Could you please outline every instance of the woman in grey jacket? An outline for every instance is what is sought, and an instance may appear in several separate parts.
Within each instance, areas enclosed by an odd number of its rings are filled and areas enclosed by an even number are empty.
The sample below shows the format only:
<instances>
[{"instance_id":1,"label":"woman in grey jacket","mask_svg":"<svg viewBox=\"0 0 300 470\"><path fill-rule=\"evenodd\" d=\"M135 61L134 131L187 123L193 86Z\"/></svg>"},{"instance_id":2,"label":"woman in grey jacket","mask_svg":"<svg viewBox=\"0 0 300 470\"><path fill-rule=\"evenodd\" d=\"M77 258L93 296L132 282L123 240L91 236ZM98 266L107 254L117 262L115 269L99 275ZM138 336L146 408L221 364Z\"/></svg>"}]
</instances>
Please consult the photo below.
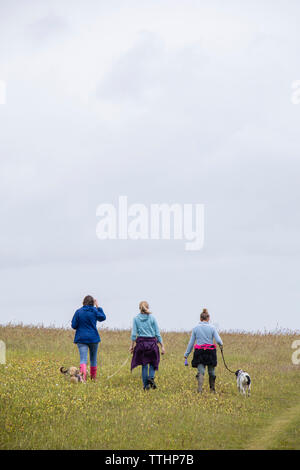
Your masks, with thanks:
<instances>
[{"instance_id":1,"label":"woman in grey jacket","mask_svg":"<svg viewBox=\"0 0 300 470\"><path fill-rule=\"evenodd\" d=\"M215 379L216 381L215 369L217 362L216 345L212 342L215 340L218 345L223 349L223 343L215 327L209 324L210 317L207 309L204 308L200 316L200 323L192 331L191 337L186 351L184 356L186 360L194 346L194 353L192 363L192 367L198 368L198 373L196 376L198 380L198 392L202 394L202 389L204 380L205 368L207 365L209 377L209 383L211 392L215 392Z\"/></svg>"}]
</instances>

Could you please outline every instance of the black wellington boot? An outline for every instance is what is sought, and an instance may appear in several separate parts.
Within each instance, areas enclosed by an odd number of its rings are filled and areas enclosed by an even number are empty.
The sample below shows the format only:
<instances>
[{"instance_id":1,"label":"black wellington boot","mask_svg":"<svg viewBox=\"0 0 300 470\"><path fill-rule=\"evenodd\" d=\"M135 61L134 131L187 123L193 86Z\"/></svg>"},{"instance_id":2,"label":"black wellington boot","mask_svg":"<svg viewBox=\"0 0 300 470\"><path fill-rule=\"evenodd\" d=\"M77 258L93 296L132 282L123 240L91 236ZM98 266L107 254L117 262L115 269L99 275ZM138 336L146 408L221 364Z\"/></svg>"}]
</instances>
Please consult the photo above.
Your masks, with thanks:
<instances>
[{"instance_id":1,"label":"black wellington boot","mask_svg":"<svg viewBox=\"0 0 300 470\"><path fill-rule=\"evenodd\" d=\"M209 381L210 391L213 393L215 393L215 384L216 376L209 375Z\"/></svg>"},{"instance_id":2,"label":"black wellington boot","mask_svg":"<svg viewBox=\"0 0 300 470\"><path fill-rule=\"evenodd\" d=\"M149 378L148 380L148 384L152 389L156 389L157 387L156 382L155 384L154 378Z\"/></svg>"}]
</instances>

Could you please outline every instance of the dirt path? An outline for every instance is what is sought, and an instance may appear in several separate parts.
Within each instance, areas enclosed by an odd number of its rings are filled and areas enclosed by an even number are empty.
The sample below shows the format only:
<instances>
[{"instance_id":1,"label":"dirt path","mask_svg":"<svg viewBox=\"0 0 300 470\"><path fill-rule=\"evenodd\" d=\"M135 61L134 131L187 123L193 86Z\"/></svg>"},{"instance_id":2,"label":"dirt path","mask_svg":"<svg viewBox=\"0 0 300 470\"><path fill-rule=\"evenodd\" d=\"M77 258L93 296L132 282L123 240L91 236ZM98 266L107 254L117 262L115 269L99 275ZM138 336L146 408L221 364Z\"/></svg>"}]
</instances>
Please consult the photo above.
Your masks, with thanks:
<instances>
[{"instance_id":1,"label":"dirt path","mask_svg":"<svg viewBox=\"0 0 300 470\"><path fill-rule=\"evenodd\" d=\"M260 450L269 449L272 444L277 436L283 431L298 417L300 417L300 403L294 407L287 410L282 414L274 419L269 425L265 427L255 439L251 441L247 447L247 450Z\"/></svg>"}]
</instances>

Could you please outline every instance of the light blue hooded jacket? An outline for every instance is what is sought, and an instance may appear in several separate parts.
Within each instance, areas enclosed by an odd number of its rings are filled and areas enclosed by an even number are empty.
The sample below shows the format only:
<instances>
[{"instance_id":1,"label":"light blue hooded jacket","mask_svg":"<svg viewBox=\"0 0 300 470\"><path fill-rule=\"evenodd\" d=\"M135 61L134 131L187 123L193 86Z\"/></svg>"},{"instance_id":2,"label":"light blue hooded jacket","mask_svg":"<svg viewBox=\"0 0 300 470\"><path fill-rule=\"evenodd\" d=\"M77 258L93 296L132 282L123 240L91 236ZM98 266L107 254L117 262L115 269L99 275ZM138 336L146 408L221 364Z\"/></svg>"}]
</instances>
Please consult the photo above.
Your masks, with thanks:
<instances>
[{"instance_id":1,"label":"light blue hooded jacket","mask_svg":"<svg viewBox=\"0 0 300 470\"><path fill-rule=\"evenodd\" d=\"M162 340L157 322L155 318L152 314L144 314L140 313L134 318L133 323L132 333L131 337L132 341L135 341L137 337L156 337L157 341L162 344Z\"/></svg>"}]
</instances>

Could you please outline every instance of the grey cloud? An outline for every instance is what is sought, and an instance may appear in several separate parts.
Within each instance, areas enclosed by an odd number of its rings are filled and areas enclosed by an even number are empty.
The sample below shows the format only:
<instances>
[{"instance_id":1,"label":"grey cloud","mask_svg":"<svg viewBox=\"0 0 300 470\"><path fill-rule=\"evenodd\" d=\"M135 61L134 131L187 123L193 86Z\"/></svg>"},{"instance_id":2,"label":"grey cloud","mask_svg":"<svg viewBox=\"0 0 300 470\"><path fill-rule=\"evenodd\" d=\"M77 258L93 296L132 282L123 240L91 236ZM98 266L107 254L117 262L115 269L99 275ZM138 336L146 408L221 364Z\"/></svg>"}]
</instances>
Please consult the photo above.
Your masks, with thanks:
<instances>
[{"instance_id":1,"label":"grey cloud","mask_svg":"<svg viewBox=\"0 0 300 470\"><path fill-rule=\"evenodd\" d=\"M148 90L159 86L160 72L158 68L159 63L163 60L164 54L164 45L162 40L156 35L150 32L145 31L138 34L138 38L135 44L127 53L123 55L114 63L110 72L99 85L97 93L98 97L107 100L117 101L128 100L136 100L140 101L146 95Z\"/></svg>"},{"instance_id":2,"label":"grey cloud","mask_svg":"<svg viewBox=\"0 0 300 470\"><path fill-rule=\"evenodd\" d=\"M280 1L262 34L256 26L259 21L254 10L248 12L249 35L242 48L237 42L225 50L212 45L201 30L197 38L185 38L183 29L177 32L183 40L170 46L172 3L160 10L163 21L159 31L155 22L145 21L141 5L133 3L137 15L130 26L136 33L126 50L105 40L97 23L93 26L93 9L89 12L91 32L98 41L88 42L88 36L82 35L82 50L90 54L84 65L95 64L94 76L85 75L77 82L82 65L77 57L77 33L84 24L80 19L70 20L70 9L63 1L49 18L46 10L28 16L25 23L19 19L19 25L48 47L40 50L38 64L33 45L26 48L28 71L19 56L12 56L8 86L10 98L6 106L0 108L1 193L1 261L0 280L6 294L0 302L1 322L10 321L66 323L86 292L98 295L108 313L108 326L129 326L139 300L148 299L164 328L190 328L198 318L199 309L206 305L222 328L258 329L275 327L278 322L292 328L298 327L295 307L299 301L298 287L299 235L298 201L299 145L298 129L300 108L290 103L290 82L297 78L295 38L295 28L286 26L286 15L279 19ZM184 251L183 242L100 242L96 237L96 206L103 202L116 203L120 194L127 195L130 203L205 203L205 243L203 251L192 254ZM117 36L126 42L128 29L121 35L118 9L107 11L101 13L111 24L111 37ZM237 21L246 19L241 6L231 1L227 14ZM108 67L103 69L99 55L109 47L117 49ZM63 39L75 57L65 57L59 48ZM188 4L194 16L205 14L198 5ZM106 115L105 106L118 108L112 118ZM81 84L87 88L87 103L81 101ZM256 4L259 13L268 13L270 7ZM54 56L56 68L46 68ZM230 31L227 27L223 32L225 40ZM68 60L69 68L59 69ZM282 30L276 31L275 25L282 25ZM126 20L131 15L125 7ZM12 307L10 298L18 301ZM6 12L7 21L14 19Z\"/></svg>"},{"instance_id":3,"label":"grey cloud","mask_svg":"<svg viewBox=\"0 0 300 470\"><path fill-rule=\"evenodd\" d=\"M26 30L30 38L38 45L48 43L52 39L61 39L61 34L67 32L69 27L66 18L50 13L45 16L35 21L27 26Z\"/></svg>"}]
</instances>

